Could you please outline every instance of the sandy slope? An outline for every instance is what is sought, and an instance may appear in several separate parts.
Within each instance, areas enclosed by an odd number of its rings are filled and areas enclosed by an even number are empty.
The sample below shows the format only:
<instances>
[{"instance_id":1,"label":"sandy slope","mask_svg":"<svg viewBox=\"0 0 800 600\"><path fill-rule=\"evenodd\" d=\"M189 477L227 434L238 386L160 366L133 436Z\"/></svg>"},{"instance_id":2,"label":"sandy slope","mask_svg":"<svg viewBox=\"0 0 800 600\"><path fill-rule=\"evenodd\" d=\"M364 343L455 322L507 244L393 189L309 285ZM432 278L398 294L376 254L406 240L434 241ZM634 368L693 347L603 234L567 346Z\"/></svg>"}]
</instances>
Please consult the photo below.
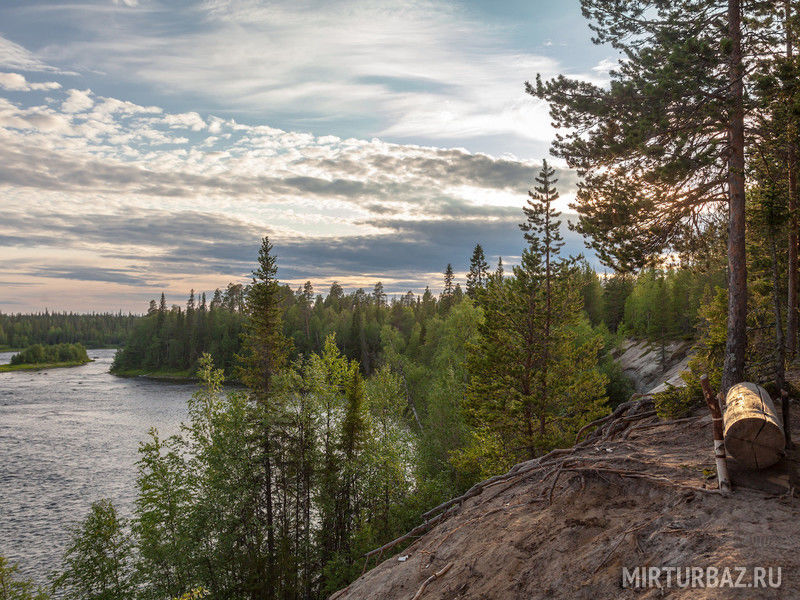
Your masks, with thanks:
<instances>
[{"instance_id":1,"label":"sandy slope","mask_svg":"<svg viewBox=\"0 0 800 600\"><path fill-rule=\"evenodd\" d=\"M481 494L464 502L454 514L402 551L386 559L334 598L342 599L412 599L427 577L451 564L446 573L429 584L420 597L426 600L463 598L502 599L566 598L571 599L640 598L800 598L800 501L788 495L788 469L797 467L796 459L785 461L768 473L746 474L731 464L736 491L728 499L717 494L713 466L710 418L702 411L688 419L661 425L645 419L611 441L586 444L573 454L554 459L521 476L490 487ZM735 567L773 567L773 582L781 566L780 589L683 588L622 589L622 566L719 567L730 567L733 581L739 577ZM752 570L748 570L741 583L752 582ZM633 478L641 473L650 479Z\"/></svg>"}]
</instances>

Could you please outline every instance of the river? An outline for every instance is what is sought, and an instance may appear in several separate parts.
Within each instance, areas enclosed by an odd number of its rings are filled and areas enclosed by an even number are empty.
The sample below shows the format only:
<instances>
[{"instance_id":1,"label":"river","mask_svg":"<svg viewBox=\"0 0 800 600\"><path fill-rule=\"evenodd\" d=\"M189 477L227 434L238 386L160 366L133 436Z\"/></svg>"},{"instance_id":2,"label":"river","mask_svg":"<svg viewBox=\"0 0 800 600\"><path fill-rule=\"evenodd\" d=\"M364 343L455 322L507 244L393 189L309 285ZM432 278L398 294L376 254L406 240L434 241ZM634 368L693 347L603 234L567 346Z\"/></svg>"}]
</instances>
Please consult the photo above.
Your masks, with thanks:
<instances>
[{"instance_id":1,"label":"river","mask_svg":"<svg viewBox=\"0 0 800 600\"><path fill-rule=\"evenodd\" d=\"M69 526L85 516L91 503L100 498L111 498L125 516L130 514L135 496L137 449L151 427L156 427L162 437L178 432L180 422L186 418L186 402L197 386L147 380L118 378L108 373L115 350L88 350L95 361L79 367L34 371L0 373L0 554L19 564L21 573L43 583L48 573L57 568L69 537ZM12 353L0 353L0 364L8 363Z\"/></svg>"}]
</instances>

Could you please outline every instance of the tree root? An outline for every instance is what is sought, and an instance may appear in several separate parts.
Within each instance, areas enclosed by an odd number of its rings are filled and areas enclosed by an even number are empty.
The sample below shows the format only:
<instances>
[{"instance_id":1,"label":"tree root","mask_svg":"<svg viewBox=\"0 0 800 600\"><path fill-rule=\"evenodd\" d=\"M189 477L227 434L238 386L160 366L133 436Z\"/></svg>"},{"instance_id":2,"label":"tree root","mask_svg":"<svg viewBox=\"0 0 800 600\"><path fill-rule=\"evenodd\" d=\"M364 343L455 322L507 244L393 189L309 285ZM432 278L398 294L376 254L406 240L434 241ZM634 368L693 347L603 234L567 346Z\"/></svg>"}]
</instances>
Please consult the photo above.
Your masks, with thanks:
<instances>
[{"instance_id":1,"label":"tree root","mask_svg":"<svg viewBox=\"0 0 800 600\"><path fill-rule=\"evenodd\" d=\"M421 585L414 596L413 596L412 600L419 600L427 587L431 583L435 580L445 575L449 569L453 566L453 562L450 562L444 567L440 570L436 572L426 579Z\"/></svg>"},{"instance_id":2,"label":"tree root","mask_svg":"<svg viewBox=\"0 0 800 600\"><path fill-rule=\"evenodd\" d=\"M364 557L368 559L375 554L381 554L385 551L390 549L395 546L412 537L418 536L444 520L459 508L455 506L431 519L426 521L402 536L384 545L365 554Z\"/></svg>"},{"instance_id":3,"label":"tree root","mask_svg":"<svg viewBox=\"0 0 800 600\"><path fill-rule=\"evenodd\" d=\"M646 401L647 397L641 394L634 394L629 401L623 403L617 406L612 413L594 421L586 425L580 429L576 436L575 443L577 444L584 433L589 430L611 421L614 421L625 413L630 409L642 403L643 399ZM651 399L649 403L653 403Z\"/></svg>"},{"instance_id":4,"label":"tree root","mask_svg":"<svg viewBox=\"0 0 800 600\"><path fill-rule=\"evenodd\" d=\"M647 526L650 523L646 523L633 527L629 528L621 535L619 539L612 547L601 561L595 568L592 572L593 574L597 572L600 568L602 568L613 554L614 552L629 534L639 530Z\"/></svg>"},{"instance_id":5,"label":"tree root","mask_svg":"<svg viewBox=\"0 0 800 600\"><path fill-rule=\"evenodd\" d=\"M578 472L590 472L616 474L622 477L641 479L675 487L719 496L720 492L718 489L710 489L676 482L664 476L658 475L653 475L639 471L625 470L599 466L571 466L563 468L563 471Z\"/></svg>"}]
</instances>

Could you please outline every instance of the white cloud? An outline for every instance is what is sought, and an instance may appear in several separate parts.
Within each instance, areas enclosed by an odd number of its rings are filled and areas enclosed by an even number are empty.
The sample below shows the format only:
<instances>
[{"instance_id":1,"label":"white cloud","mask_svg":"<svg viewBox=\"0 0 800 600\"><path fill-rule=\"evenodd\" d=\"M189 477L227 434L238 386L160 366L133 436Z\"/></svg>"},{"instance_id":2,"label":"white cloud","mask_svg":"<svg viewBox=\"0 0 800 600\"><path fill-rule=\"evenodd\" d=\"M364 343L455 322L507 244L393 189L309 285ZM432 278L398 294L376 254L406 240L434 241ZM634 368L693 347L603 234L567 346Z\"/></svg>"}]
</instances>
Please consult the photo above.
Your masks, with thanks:
<instances>
[{"instance_id":1,"label":"white cloud","mask_svg":"<svg viewBox=\"0 0 800 600\"><path fill-rule=\"evenodd\" d=\"M164 120L167 124L174 128L179 128L190 129L194 131L199 131L206 128L206 123L197 112L187 112L189 113L171 114L165 115Z\"/></svg>"},{"instance_id":2,"label":"white cloud","mask_svg":"<svg viewBox=\"0 0 800 600\"><path fill-rule=\"evenodd\" d=\"M613 69L617 68L619 64L617 60L613 60L609 58L604 58L596 65L592 67L592 71L598 73L603 74L607 74Z\"/></svg>"},{"instance_id":3,"label":"white cloud","mask_svg":"<svg viewBox=\"0 0 800 600\"><path fill-rule=\"evenodd\" d=\"M0 37L0 67L31 72L52 72L66 74L76 74L70 71L63 71L44 62L27 49L1 36Z\"/></svg>"},{"instance_id":4,"label":"white cloud","mask_svg":"<svg viewBox=\"0 0 800 600\"><path fill-rule=\"evenodd\" d=\"M61 106L63 112L68 113L77 113L85 111L91 108L95 104L91 97L91 89L84 90L70 89L68 92L68 96Z\"/></svg>"},{"instance_id":5,"label":"white cloud","mask_svg":"<svg viewBox=\"0 0 800 600\"><path fill-rule=\"evenodd\" d=\"M16 73L10 73L0 72L0 87L9 91L40 91L60 89L61 85L56 82L44 82L40 83L32 82L28 82L23 75Z\"/></svg>"},{"instance_id":6,"label":"white cloud","mask_svg":"<svg viewBox=\"0 0 800 600\"><path fill-rule=\"evenodd\" d=\"M64 57L90 68L132 76L173 92L201 96L229 110L282 112L318 131L328 122L346 118L360 122L363 135L385 135L404 139L415 137L434 143L499 136L518 141L515 150L534 140L543 151L552 134L544 107L523 92L523 82L540 73L547 78L561 70L557 61L530 53L516 53L502 43L504 33L455 6L427 0L390 4L373 0L329 3L307 0L265 3L254 0L207 0L187 11L186 18L201 21L201 26L166 35L156 27L147 30L137 27L115 30L113 36L102 30L90 31L85 41L50 47L49 55Z\"/></svg>"}]
</instances>

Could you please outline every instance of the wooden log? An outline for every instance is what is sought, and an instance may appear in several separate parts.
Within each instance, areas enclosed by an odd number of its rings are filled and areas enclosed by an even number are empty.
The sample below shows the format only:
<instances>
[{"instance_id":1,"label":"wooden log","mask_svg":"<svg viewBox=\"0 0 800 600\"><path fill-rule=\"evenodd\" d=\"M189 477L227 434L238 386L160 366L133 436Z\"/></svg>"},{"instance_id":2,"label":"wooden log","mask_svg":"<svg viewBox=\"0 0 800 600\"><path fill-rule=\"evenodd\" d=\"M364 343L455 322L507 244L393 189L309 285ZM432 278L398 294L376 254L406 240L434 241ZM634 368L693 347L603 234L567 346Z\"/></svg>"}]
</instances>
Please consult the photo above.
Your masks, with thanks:
<instances>
[{"instance_id":1,"label":"wooden log","mask_svg":"<svg viewBox=\"0 0 800 600\"><path fill-rule=\"evenodd\" d=\"M761 469L769 467L779 461L784 453L785 440L783 427L779 420L772 400L768 392L754 383L746 382L735 385L729 389L726 398L726 408L724 416L724 436L727 452L742 466L752 469Z\"/></svg>"},{"instance_id":2,"label":"wooden log","mask_svg":"<svg viewBox=\"0 0 800 600\"><path fill-rule=\"evenodd\" d=\"M701 384L704 396L712 417L713 434L714 442L714 450L719 489L723 494L727 494L731 492L731 485L727 467L726 455L724 442L723 419L717 398L711 388L707 375L703 374L700 379Z\"/></svg>"}]
</instances>

